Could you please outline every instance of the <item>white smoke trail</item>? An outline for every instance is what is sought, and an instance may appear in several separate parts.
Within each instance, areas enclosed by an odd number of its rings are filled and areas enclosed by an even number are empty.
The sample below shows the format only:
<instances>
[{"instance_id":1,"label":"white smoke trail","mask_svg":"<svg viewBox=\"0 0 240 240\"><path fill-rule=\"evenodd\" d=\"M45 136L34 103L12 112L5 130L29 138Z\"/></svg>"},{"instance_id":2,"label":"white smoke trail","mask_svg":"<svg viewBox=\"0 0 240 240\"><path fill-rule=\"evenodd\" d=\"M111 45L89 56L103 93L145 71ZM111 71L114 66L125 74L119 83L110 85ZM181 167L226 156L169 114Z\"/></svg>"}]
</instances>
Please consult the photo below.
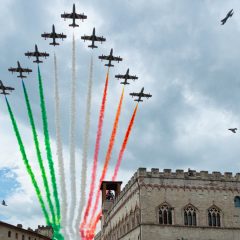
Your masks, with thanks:
<instances>
[{"instance_id":1,"label":"white smoke trail","mask_svg":"<svg viewBox=\"0 0 240 240\"><path fill-rule=\"evenodd\" d=\"M90 126L91 106L92 91L93 71L93 55L91 55L90 66L87 96L86 108L85 123L83 139L83 153L82 158L81 179L81 185L80 200L80 204L77 213L77 218L75 223L76 235L76 239L80 239L79 231L79 227L84 206L85 206L86 198L86 188L87 168L87 161L89 145L89 134Z\"/></svg>"},{"instance_id":2,"label":"white smoke trail","mask_svg":"<svg viewBox=\"0 0 240 240\"><path fill-rule=\"evenodd\" d=\"M63 155L62 146L61 135L61 131L60 124L61 126L60 119L60 110L59 89L59 85L57 69L57 58L54 52L54 65L55 85L55 119L56 131L57 147L58 165L58 169L60 178L61 198L61 224L63 232L64 237L67 239L70 238L67 236L66 229L66 224L67 204L67 196L65 178L64 166Z\"/></svg>"},{"instance_id":3,"label":"white smoke trail","mask_svg":"<svg viewBox=\"0 0 240 240\"><path fill-rule=\"evenodd\" d=\"M74 213L76 202L76 177L75 160L76 130L76 54L75 37L73 33L72 52L72 76L71 97L71 107L70 118L71 116L70 123L70 172L71 192L71 203L69 213L68 223L70 235L72 236L71 239L72 239L74 235L75 229L73 229Z\"/></svg>"}]
</instances>

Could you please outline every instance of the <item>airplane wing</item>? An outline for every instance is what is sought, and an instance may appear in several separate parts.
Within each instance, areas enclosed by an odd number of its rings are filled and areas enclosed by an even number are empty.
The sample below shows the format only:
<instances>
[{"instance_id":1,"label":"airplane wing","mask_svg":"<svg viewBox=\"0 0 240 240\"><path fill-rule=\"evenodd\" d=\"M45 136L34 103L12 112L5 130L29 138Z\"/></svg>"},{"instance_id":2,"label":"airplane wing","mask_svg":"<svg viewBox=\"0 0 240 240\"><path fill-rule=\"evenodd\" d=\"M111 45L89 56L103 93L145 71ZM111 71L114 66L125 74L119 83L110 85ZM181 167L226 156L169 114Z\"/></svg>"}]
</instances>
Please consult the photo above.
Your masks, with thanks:
<instances>
[{"instance_id":1,"label":"airplane wing","mask_svg":"<svg viewBox=\"0 0 240 240\"><path fill-rule=\"evenodd\" d=\"M65 35L61 33L62 34L55 34L55 38L62 38L62 39L67 37L65 36L67 35Z\"/></svg>"},{"instance_id":2,"label":"airplane wing","mask_svg":"<svg viewBox=\"0 0 240 240\"><path fill-rule=\"evenodd\" d=\"M130 79L135 80L139 78L136 76L129 76L128 79Z\"/></svg>"},{"instance_id":3,"label":"airplane wing","mask_svg":"<svg viewBox=\"0 0 240 240\"><path fill-rule=\"evenodd\" d=\"M110 58L111 57L107 56L101 55L103 56L99 56L99 59L104 60L110 60Z\"/></svg>"},{"instance_id":4,"label":"airplane wing","mask_svg":"<svg viewBox=\"0 0 240 240\"><path fill-rule=\"evenodd\" d=\"M153 96L150 94L144 94L143 92L142 97L144 97L149 98Z\"/></svg>"},{"instance_id":5,"label":"airplane wing","mask_svg":"<svg viewBox=\"0 0 240 240\"><path fill-rule=\"evenodd\" d=\"M28 73L32 72L32 70L27 68L26 69L22 69L22 72L27 72Z\"/></svg>"},{"instance_id":6,"label":"airplane wing","mask_svg":"<svg viewBox=\"0 0 240 240\"><path fill-rule=\"evenodd\" d=\"M77 14L76 12L75 17L75 19L88 19L86 18L88 17L83 14Z\"/></svg>"},{"instance_id":7,"label":"airplane wing","mask_svg":"<svg viewBox=\"0 0 240 240\"><path fill-rule=\"evenodd\" d=\"M5 87L5 90L10 90L11 91L15 89L11 87L10 87Z\"/></svg>"},{"instance_id":8,"label":"airplane wing","mask_svg":"<svg viewBox=\"0 0 240 240\"><path fill-rule=\"evenodd\" d=\"M65 13L60 15L62 16L60 17L65 18L73 18L73 14L72 13L70 14Z\"/></svg>"},{"instance_id":9,"label":"airplane wing","mask_svg":"<svg viewBox=\"0 0 240 240\"><path fill-rule=\"evenodd\" d=\"M107 40L103 37L98 37L96 36L94 40L97 41L99 41L102 42Z\"/></svg>"},{"instance_id":10,"label":"airplane wing","mask_svg":"<svg viewBox=\"0 0 240 240\"><path fill-rule=\"evenodd\" d=\"M133 97L134 96L138 96L139 98L140 94L138 93L134 93L134 92L129 94Z\"/></svg>"},{"instance_id":11,"label":"airplane wing","mask_svg":"<svg viewBox=\"0 0 240 240\"><path fill-rule=\"evenodd\" d=\"M40 57L48 57L50 55L48 53L44 52L39 52L38 55Z\"/></svg>"},{"instance_id":12,"label":"airplane wing","mask_svg":"<svg viewBox=\"0 0 240 240\"><path fill-rule=\"evenodd\" d=\"M114 55L111 59L111 60L118 61L118 62L123 60L121 59L123 58L118 57L114 57Z\"/></svg>"},{"instance_id":13,"label":"airplane wing","mask_svg":"<svg viewBox=\"0 0 240 240\"><path fill-rule=\"evenodd\" d=\"M18 68L9 68L8 70L12 72L17 72L18 70Z\"/></svg>"},{"instance_id":14,"label":"airplane wing","mask_svg":"<svg viewBox=\"0 0 240 240\"><path fill-rule=\"evenodd\" d=\"M119 79L120 78L124 78L126 76L124 75L118 74L120 75L114 75L116 76L114 77Z\"/></svg>"},{"instance_id":15,"label":"airplane wing","mask_svg":"<svg viewBox=\"0 0 240 240\"><path fill-rule=\"evenodd\" d=\"M53 35L49 33L45 33L40 35L44 38L51 38L52 36Z\"/></svg>"},{"instance_id":16,"label":"airplane wing","mask_svg":"<svg viewBox=\"0 0 240 240\"><path fill-rule=\"evenodd\" d=\"M25 53L25 56L29 56L28 57L32 56L36 56L36 52L29 52Z\"/></svg>"},{"instance_id":17,"label":"airplane wing","mask_svg":"<svg viewBox=\"0 0 240 240\"><path fill-rule=\"evenodd\" d=\"M81 39L86 40L92 40L92 36L82 36Z\"/></svg>"}]
</instances>

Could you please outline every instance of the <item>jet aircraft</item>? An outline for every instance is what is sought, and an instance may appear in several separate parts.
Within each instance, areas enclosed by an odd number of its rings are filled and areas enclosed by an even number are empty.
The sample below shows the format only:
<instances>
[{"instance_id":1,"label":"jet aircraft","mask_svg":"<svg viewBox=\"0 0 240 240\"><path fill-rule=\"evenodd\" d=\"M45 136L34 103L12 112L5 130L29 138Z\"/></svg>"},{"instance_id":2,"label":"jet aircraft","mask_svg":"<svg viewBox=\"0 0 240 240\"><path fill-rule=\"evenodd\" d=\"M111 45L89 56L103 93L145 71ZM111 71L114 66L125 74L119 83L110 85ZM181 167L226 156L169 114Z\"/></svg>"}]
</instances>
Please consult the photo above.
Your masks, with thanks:
<instances>
[{"instance_id":1,"label":"jet aircraft","mask_svg":"<svg viewBox=\"0 0 240 240\"><path fill-rule=\"evenodd\" d=\"M113 49L111 49L110 54L107 56L104 55L100 56L99 55L99 59L103 60L107 60L108 62L108 63L104 65L110 67L111 67L115 66L111 64L112 61L116 61L118 62L123 60L120 56L118 57L113 56Z\"/></svg>"},{"instance_id":2,"label":"jet aircraft","mask_svg":"<svg viewBox=\"0 0 240 240\"><path fill-rule=\"evenodd\" d=\"M103 37L104 36L100 37L96 36L95 32L95 28L93 28L93 32L91 36L89 36L85 35L80 38L84 40L84 42L87 40L92 41L92 44L87 47L89 47L93 49L94 48L99 48L94 44L96 40L97 41L98 41L102 43L103 42L107 40Z\"/></svg>"},{"instance_id":3,"label":"jet aircraft","mask_svg":"<svg viewBox=\"0 0 240 240\"><path fill-rule=\"evenodd\" d=\"M45 38L46 41L46 38L52 38L53 40L54 41L49 44L54 46L58 45L60 44L56 42L56 39L59 38L63 40L63 39L67 37L67 36L62 33L61 34L57 34L55 31L55 27L56 26L52 25L52 32L50 33L45 33L40 35L44 38Z\"/></svg>"},{"instance_id":4,"label":"jet aircraft","mask_svg":"<svg viewBox=\"0 0 240 240\"><path fill-rule=\"evenodd\" d=\"M4 199L2 202L3 207L4 206L8 206L5 201Z\"/></svg>"},{"instance_id":5,"label":"jet aircraft","mask_svg":"<svg viewBox=\"0 0 240 240\"><path fill-rule=\"evenodd\" d=\"M61 14L61 18L64 18L65 21L67 17L68 18L69 18L73 20L73 23L68 26L70 26L74 28L74 27L78 27L80 26L76 24L76 19L81 19L83 22L85 18L86 20L87 18L86 14L85 16L84 13L80 14L77 14L75 8L75 4L73 4L73 8L72 13L67 13Z\"/></svg>"},{"instance_id":6,"label":"jet aircraft","mask_svg":"<svg viewBox=\"0 0 240 240\"><path fill-rule=\"evenodd\" d=\"M20 75L16 76L22 79L27 77L22 74L25 72L29 74L31 71L32 73L32 70L28 68L22 68L19 61L17 61L17 68L12 68L12 67L7 70L13 73L16 72L20 73L18 74Z\"/></svg>"},{"instance_id":7,"label":"jet aircraft","mask_svg":"<svg viewBox=\"0 0 240 240\"><path fill-rule=\"evenodd\" d=\"M43 62L38 59L41 57L45 57L46 59L49 55L48 53L44 52L39 52L38 49L37 45L35 45L35 52L29 52L25 53L25 56L32 57L36 57L36 60L32 62L37 63L41 63Z\"/></svg>"},{"instance_id":8,"label":"jet aircraft","mask_svg":"<svg viewBox=\"0 0 240 240\"><path fill-rule=\"evenodd\" d=\"M9 95L9 93L5 91L10 91L14 90L14 88L6 86L5 87L1 80L0 79L0 90L3 92L0 92L0 94L7 95Z\"/></svg>"},{"instance_id":9,"label":"jet aircraft","mask_svg":"<svg viewBox=\"0 0 240 240\"><path fill-rule=\"evenodd\" d=\"M221 20L223 26L225 24L229 17L232 17L234 13L232 8L227 14L225 18Z\"/></svg>"},{"instance_id":10,"label":"jet aircraft","mask_svg":"<svg viewBox=\"0 0 240 240\"><path fill-rule=\"evenodd\" d=\"M115 78L122 79L124 79L124 81L119 84L121 84L125 85L129 84L128 79L130 79L134 81L139 78L136 76L129 75L129 69L127 69L127 71L125 75L120 75L122 74L115 75Z\"/></svg>"},{"instance_id":11,"label":"jet aircraft","mask_svg":"<svg viewBox=\"0 0 240 240\"><path fill-rule=\"evenodd\" d=\"M234 132L232 133L236 133L237 129L238 128L230 128L227 130Z\"/></svg>"},{"instance_id":12,"label":"jet aircraft","mask_svg":"<svg viewBox=\"0 0 240 240\"><path fill-rule=\"evenodd\" d=\"M129 94L133 97L139 97L133 101L142 102L144 101L140 99L144 97L149 98L153 96L150 94L145 94L144 91L144 86L139 93L134 93L134 92Z\"/></svg>"}]
</instances>

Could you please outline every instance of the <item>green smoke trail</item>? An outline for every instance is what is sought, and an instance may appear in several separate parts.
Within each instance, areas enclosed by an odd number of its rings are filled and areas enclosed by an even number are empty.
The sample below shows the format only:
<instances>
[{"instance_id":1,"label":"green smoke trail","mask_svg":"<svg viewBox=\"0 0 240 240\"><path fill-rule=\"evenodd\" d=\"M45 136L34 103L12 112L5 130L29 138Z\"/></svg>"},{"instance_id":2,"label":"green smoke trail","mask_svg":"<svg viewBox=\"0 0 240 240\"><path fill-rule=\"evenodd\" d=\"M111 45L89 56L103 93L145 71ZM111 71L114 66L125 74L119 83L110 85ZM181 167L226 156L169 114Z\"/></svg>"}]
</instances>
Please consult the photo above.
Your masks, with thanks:
<instances>
[{"instance_id":1,"label":"green smoke trail","mask_svg":"<svg viewBox=\"0 0 240 240\"><path fill-rule=\"evenodd\" d=\"M6 97L5 98L8 110L11 120L16 137L19 145L20 151L22 155L22 158L28 173L30 177L36 193L46 221L47 225L49 225L51 224L47 210L43 200L41 192L36 180L35 176L29 163L22 140L17 124L14 116L9 103Z\"/></svg>"},{"instance_id":2,"label":"green smoke trail","mask_svg":"<svg viewBox=\"0 0 240 240\"><path fill-rule=\"evenodd\" d=\"M57 186L55 174L54 165L52 157L49 134L48 129L48 125L46 109L44 97L44 95L42 82L39 65L38 68L38 76L39 86L40 102L42 114L43 127L44 133L45 146L47 155L48 163L50 171L52 185L53 189L53 193L56 207L57 217L57 224L54 228L54 236L58 236L57 237L56 239L60 240L65 238L59 233L60 229L61 214L60 211L60 202L59 202Z\"/></svg>"},{"instance_id":3,"label":"green smoke trail","mask_svg":"<svg viewBox=\"0 0 240 240\"><path fill-rule=\"evenodd\" d=\"M26 87L25 86L24 81L22 81L22 84L24 95L27 108L29 119L32 129L33 137L35 145L37 157L41 172L45 189L46 193L47 199L52 216L52 219L54 226L56 223L54 208L51 198L51 195L47 178L45 169L43 163L43 161L39 145L38 137L36 129L34 120L30 103Z\"/></svg>"}]
</instances>

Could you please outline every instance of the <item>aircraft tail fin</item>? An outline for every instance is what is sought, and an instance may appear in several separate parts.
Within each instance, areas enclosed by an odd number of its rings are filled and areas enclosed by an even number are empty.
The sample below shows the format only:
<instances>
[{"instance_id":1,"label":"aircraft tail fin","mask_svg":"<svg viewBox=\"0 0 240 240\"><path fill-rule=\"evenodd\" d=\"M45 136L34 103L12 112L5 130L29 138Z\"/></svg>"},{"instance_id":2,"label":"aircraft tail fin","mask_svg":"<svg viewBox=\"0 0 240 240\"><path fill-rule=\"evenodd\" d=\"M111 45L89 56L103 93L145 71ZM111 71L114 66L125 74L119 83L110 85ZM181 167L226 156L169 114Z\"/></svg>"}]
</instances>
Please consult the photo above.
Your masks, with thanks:
<instances>
[{"instance_id":1,"label":"aircraft tail fin","mask_svg":"<svg viewBox=\"0 0 240 240\"><path fill-rule=\"evenodd\" d=\"M68 26L74 27L78 27L80 26L74 23L72 24L71 24Z\"/></svg>"},{"instance_id":2,"label":"aircraft tail fin","mask_svg":"<svg viewBox=\"0 0 240 240\"><path fill-rule=\"evenodd\" d=\"M105 66L111 67L115 67L114 66L113 64L105 64Z\"/></svg>"},{"instance_id":3,"label":"aircraft tail fin","mask_svg":"<svg viewBox=\"0 0 240 240\"><path fill-rule=\"evenodd\" d=\"M59 45L59 43L54 42L56 43L53 42L49 44L54 46L56 45Z\"/></svg>"},{"instance_id":4,"label":"aircraft tail fin","mask_svg":"<svg viewBox=\"0 0 240 240\"><path fill-rule=\"evenodd\" d=\"M97 46L93 45L91 45L87 46L93 49L94 48L99 48Z\"/></svg>"}]
</instances>

